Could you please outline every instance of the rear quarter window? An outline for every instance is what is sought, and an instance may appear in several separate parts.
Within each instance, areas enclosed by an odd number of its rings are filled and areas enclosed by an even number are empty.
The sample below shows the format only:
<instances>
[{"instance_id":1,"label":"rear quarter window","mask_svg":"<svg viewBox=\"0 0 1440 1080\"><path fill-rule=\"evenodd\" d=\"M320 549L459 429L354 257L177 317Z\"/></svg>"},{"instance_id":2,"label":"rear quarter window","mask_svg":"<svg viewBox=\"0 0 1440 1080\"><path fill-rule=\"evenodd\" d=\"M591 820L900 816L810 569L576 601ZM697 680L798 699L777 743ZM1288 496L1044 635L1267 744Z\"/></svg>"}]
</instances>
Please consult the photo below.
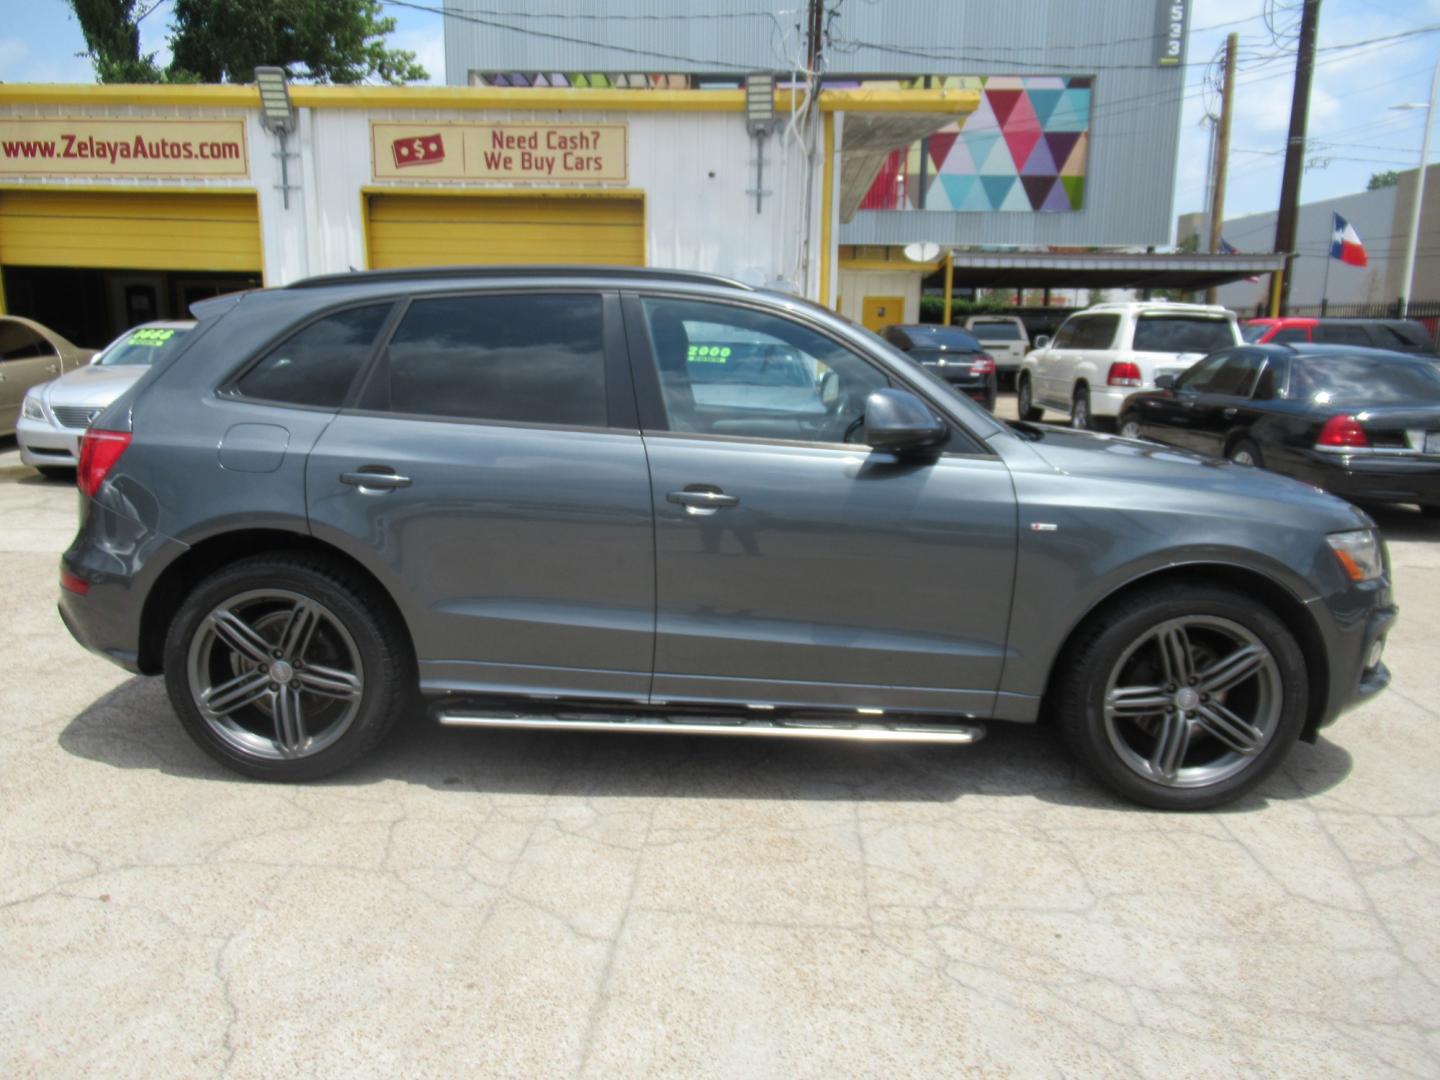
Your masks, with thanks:
<instances>
[{"instance_id":1,"label":"rear quarter window","mask_svg":"<svg viewBox=\"0 0 1440 1080\"><path fill-rule=\"evenodd\" d=\"M244 397L285 404L337 409L342 405L354 380L369 357L378 334L393 305L386 303L348 309L325 316L305 326L269 352L236 381L235 390Z\"/></svg>"}]
</instances>

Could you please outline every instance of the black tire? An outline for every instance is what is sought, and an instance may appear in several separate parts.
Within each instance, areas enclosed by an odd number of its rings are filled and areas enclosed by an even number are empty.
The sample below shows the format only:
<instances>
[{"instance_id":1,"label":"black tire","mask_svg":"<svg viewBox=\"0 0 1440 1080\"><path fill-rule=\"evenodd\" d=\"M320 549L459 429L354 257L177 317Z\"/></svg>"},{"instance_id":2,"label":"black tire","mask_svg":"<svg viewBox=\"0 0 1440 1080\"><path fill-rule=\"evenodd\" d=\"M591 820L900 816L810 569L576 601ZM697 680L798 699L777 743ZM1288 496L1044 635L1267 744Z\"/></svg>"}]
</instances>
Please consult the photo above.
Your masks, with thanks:
<instances>
[{"instance_id":1,"label":"black tire","mask_svg":"<svg viewBox=\"0 0 1440 1080\"><path fill-rule=\"evenodd\" d=\"M76 471L74 467L58 466L35 466L40 475L48 480L62 481L74 484L76 477Z\"/></svg>"},{"instance_id":2,"label":"black tire","mask_svg":"<svg viewBox=\"0 0 1440 1080\"><path fill-rule=\"evenodd\" d=\"M417 676L410 641L386 599L368 582L326 558L300 553L276 553L255 556L226 567L202 581L183 602L170 625L164 644L165 678L170 700L184 728L203 749L223 765L248 776L269 781L306 781L332 774L353 764L380 744L399 718L418 704ZM321 623L334 638L342 631L350 638L339 646L351 649L359 661L357 703L339 735L321 749L286 758L263 756L264 747L253 753L235 745L204 717L192 691L191 662L199 635L208 633L221 651L227 646L214 635L210 616L220 605L270 589L317 604L333 623ZM279 753L280 723L273 701L271 713L261 712L263 705L244 705L231 715L258 729L257 739L268 738L266 724L272 725L275 753ZM249 662L232 648L228 654L234 673ZM305 702L302 675L295 673L295 695ZM327 706L321 697L316 713L323 714ZM322 632L312 631L307 646Z\"/></svg>"},{"instance_id":3,"label":"black tire","mask_svg":"<svg viewBox=\"0 0 1440 1080\"><path fill-rule=\"evenodd\" d=\"M1063 654L1053 685L1056 723L1071 752L1097 779L1127 799L1159 809L1181 811L1208 809L1236 799L1263 781L1284 759L1300 736L1306 717L1308 686L1306 662L1292 633L1268 608L1239 591L1221 586L1176 584L1141 590L1106 607L1084 624ZM1125 746L1125 734L1112 736L1105 697L1112 677L1137 671L1132 665L1148 662L1135 645L1175 620L1209 621L1220 627L1237 627L1268 651L1268 667L1214 695L1223 707L1233 703L1243 718L1247 692L1256 703L1270 702L1264 740L1248 753L1232 753L1199 723L1182 721L1188 731L1177 764L1176 779L1166 783L1144 773L1144 752L1136 752L1130 764L1117 743ZM1141 683L1164 680L1153 670L1135 678ZM1156 726L1152 754L1159 754L1162 727ZM1146 733L1133 720L1129 732L1142 741ZM1225 774L1222 762L1227 753L1236 772ZM1207 764L1203 755L1220 751L1216 764ZM1216 771L1215 782L1204 782L1207 767ZM1203 646L1199 632L1185 640ZM1180 712L1164 714L1181 724ZM1202 674L1208 665L1195 662Z\"/></svg>"},{"instance_id":4,"label":"black tire","mask_svg":"<svg viewBox=\"0 0 1440 1080\"><path fill-rule=\"evenodd\" d=\"M1090 410L1090 398L1088 387L1082 384L1075 389L1072 399L1070 419L1070 427L1077 430L1094 430L1094 420Z\"/></svg>"},{"instance_id":5,"label":"black tire","mask_svg":"<svg viewBox=\"0 0 1440 1080\"><path fill-rule=\"evenodd\" d=\"M1118 434L1123 437L1140 441L1144 437L1140 432L1140 422L1138 414L1132 411L1126 413L1119 418L1117 429Z\"/></svg>"},{"instance_id":6,"label":"black tire","mask_svg":"<svg viewBox=\"0 0 1440 1080\"><path fill-rule=\"evenodd\" d=\"M1030 377L1025 374L1017 375L1017 412L1020 419L1027 422L1037 422L1042 419L1044 412L1043 408L1034 407Z\"/></svg>"},{"instance_id":7,"label":"black tire","mask_svg":"<svg viewBox=\"0 0 1440 1080\"><path fill-rule=\"evenodd\" d=\"M1257 444L1247 437L1242 437L1234 442L1227 451L1226 456L1232 462L1249 467L1264 468L1264 463L1261 451Z\"/></svg>"},{"instance_id":8,"label":"black tire","mask_svg":"<svg viewBox=\"0 0 1440 1080\"><path fill-rule=\"evenodd\" d=\"M1422 505L1421 508L1422 515L1428 518L1440 518L1440 504L1432 504L1430 505Z\"/></svg>"}]
</instances>

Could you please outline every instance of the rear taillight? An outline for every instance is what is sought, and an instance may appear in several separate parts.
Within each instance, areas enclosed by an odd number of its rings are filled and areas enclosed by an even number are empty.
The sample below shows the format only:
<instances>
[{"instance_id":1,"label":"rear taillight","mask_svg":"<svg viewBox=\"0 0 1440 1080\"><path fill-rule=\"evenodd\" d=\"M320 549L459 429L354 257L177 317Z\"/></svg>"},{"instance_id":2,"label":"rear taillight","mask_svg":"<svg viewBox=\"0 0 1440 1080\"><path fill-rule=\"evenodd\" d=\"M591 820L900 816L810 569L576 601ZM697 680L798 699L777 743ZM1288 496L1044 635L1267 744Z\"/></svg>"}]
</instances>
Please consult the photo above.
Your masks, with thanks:
<instances>
[{"instance_id":1,"label":"rear taillight","mask_svg":"<svg viewBox=\"0 0 1440 1080\"><path fill-rule=\"evenodd\" d=\"M90 588L90 583L67 570L62 569L60 573L60 586L67 591L80 595L86 595Z\"/></svg>"},{"instance_id":2,"label":"rear taillight","mask_svg":"<svg viewBox=\"0 0 1440 1080\"><path fill-rule=\"evenodd\" d=\"M971 374L976 375L985 375L994 373L995 369L995 363L993 358L987 354L980 354L973 359L971 363Z\"/></svg>"},{"instance_id":3,"label":"rear taillight","mask_svg":"<svg viewBox=\"0 0 1440 1080\"><path fill-rule=\"evenodd\" d=\"M113 467L131 443L132 433L91 429L85 432L81 442L77 472L77 483L80 490L87 496L93 497Z\"/></svg>"},{"instance_id":4,"label":"rear taillight","mask_svg":"<svg viewBox=\"0 0 1440 1080\"><path fill-rule=\"evenodd\" d=\"M1356 448L1365 448L1371 445L1368 436L1355 416L1348 415L1336 415L1325 422L1315 445L1323 447Z\"/></svg>"},{"instance_id":5,"label":"rear taillight","mask_svg":"<svg viewBox=\"0 0 1440 1080\"><path fill-rule=\"evenodd\" d=\"M1114 386L1142 386L1142 376L1138 365L1132 362L1115 362L1110 365L1107 378L1107 384Z\"/></svg>"}]
</instances>

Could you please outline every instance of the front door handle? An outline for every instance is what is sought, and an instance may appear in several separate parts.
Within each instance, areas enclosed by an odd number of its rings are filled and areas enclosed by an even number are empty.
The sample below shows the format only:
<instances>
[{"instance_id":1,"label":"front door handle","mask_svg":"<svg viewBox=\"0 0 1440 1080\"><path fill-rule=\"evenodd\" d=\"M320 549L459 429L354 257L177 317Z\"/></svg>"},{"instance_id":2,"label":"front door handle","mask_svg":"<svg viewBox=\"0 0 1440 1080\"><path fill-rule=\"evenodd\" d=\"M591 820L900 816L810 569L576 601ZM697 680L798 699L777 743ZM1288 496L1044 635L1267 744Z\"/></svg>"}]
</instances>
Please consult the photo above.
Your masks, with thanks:
<instances>
[{"instance_id":1,"label":"front door handle","mask_svg":"<svg viewBox=\"0 0 1440 1080\"><path fill-rule=\"evenodd\" d=\"M740 502L737 496L727 494L715 487L704 485L692 485L681 491L672 491L667 494L667 501L685 507L687 513L694 515L709 515L721 508L735 507Z\"/></svg>"},{"instance_id":2,"label":"front door handle","mask_svg":"<svg viewBox=\"0 0 1440 1080\"><path fill-rule=\"evenodd\" d=\"M1223 416L1227 419L1232 419L1238 414L1238 409L1233 407L1228 407L1223 410Z\"/></svg>"},{"instance_id":3,"label":"front door handle","mask_svg":"<svg viewBox=\"0 0 1440 1080\"><path fill-rule=\"evenodd\" d=\"M366 469L342 473L339 478L343 483L357 487L363 493L381 493L391 490L410 486L412 482L411 478L400 475L392 470L383 471Z\"/></svg>"}]
</instances>

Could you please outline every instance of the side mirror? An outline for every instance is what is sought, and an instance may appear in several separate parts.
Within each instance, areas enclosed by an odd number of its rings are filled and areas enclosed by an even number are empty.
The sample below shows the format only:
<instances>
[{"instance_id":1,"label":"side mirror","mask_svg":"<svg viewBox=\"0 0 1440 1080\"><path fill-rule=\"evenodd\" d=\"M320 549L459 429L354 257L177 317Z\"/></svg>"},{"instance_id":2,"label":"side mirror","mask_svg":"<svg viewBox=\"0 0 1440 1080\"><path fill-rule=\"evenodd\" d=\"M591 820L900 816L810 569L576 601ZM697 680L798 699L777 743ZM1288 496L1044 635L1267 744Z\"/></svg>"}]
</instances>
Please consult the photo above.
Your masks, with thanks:
<instances>
[{"instance_id":1,"label":"side mirror","mask_svg":"<svg viewBox=\"0 0 1440 1080\"><path fill-rule=\"evenodd\" d=\"M1176 382L1176 377L1171 374L1161 374L1155 378L1155 385L1157 389L1170 390L1174 389Z\"/></svg>"},{"instance_id":2,"label":"side mirror","mask_svg":"<svg viewBox=\"0 0 1440 1080\"><path fill-rule=\"evenodd\" d=\"M914 394L904 390L888 388L873 391L866 400L864 431L865 441L872 448L900 453L938 446L949 436L948 428L926 403Z\"/></svg>"},{"instance_id":3,"label":"side mirror","mask_svg":"<svg viewBox=\"0 0 1440 1080\"><path fill-rule=\"evenodd\" d=\"M1033 349L1042 349L1048 347L1051 341L1050 335L1040 334L1035 337L1032 344Z\"/></svg>"}]
</instances>

